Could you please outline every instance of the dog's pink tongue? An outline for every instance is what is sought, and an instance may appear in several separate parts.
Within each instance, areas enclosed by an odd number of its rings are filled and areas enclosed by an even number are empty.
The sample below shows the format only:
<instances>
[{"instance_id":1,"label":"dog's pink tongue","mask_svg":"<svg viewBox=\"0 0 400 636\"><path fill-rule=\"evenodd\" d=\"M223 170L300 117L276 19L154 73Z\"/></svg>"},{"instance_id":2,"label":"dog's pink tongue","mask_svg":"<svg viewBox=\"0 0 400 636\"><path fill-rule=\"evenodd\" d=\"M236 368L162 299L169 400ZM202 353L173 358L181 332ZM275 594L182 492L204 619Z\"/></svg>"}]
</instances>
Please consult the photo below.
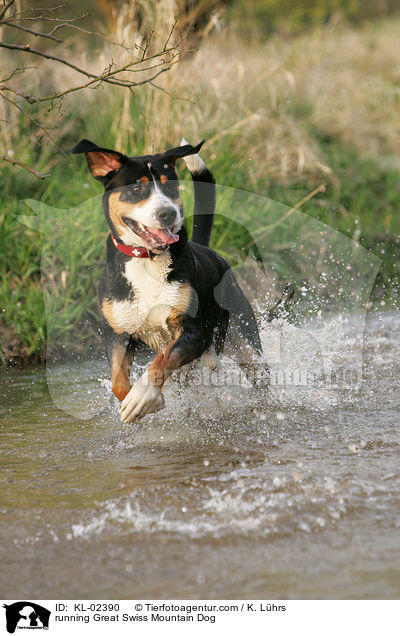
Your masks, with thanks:
<instances>
[{"instance_id":1,"label":"dog's pink tongue","mask_svg":"<svg viewBox=\"0 0 400 636\"><path fill-rule=\"evenodd\" d=\"M151 228L151 234L155 235L158 238L164 243L169 244L179 241L179 236L175 234L172 233L168 228L160 229Z\"/></svg>"}]
</instances>

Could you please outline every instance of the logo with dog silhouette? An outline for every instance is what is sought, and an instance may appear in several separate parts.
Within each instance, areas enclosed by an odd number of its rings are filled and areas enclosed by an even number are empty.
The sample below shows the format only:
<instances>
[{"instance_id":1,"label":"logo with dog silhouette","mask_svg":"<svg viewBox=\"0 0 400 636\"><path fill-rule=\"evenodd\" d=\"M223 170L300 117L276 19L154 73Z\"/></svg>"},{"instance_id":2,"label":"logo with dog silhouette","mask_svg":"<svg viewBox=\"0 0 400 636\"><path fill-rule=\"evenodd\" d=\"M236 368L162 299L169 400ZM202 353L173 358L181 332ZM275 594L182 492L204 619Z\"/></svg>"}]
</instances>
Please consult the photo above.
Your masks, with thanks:
<instances>
[{"instance_id":1,"label":"logo with dog silhouette","mask_svg":"<svg viewBox=\"0 0 400 636\"><path fill-rule=\"evenodd\" d=\"M30 601L20 601L9 605L5 604L3 606L6 611L6 626L8 633L13 634L16 629L48 629L50 616L51 612L47 609L37 604Z\"/></svg>"}]
</instances>

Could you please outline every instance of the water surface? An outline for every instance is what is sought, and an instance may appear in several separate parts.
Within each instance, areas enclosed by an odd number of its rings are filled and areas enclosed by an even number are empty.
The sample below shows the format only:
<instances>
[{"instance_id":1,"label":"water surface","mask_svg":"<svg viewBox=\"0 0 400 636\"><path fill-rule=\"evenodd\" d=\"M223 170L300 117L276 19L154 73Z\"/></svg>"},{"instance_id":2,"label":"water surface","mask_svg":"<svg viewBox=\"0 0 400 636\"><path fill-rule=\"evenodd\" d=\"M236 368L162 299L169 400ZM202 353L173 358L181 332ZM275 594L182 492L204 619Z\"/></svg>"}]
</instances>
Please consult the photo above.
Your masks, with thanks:
<instances>
[{"instance_id":1,"label":"water surface","mask_svg":"<svg viewBox=\"0 0 400 636\"><path fill-rule=\"evenodd\" d=\"M82 421L56 406L49 395L45 368L3 372L0 379L1 413L0 598L269 598L400 598L399 536L400 532L399 408L400 404L400 317L389 314L369 317L364 340L329 343L335 360L364 352L362 387L344 391L293 387L289 390L256 391L248 387L182 386L172 381L166 389L167 408L129 427L119 422L117 403L110 390L105 362L92 363L90 377L81 378L82 370L73 365L60 371L67 400L86 402L107 401L102 413Z\"/></svg>"}]
</instances>

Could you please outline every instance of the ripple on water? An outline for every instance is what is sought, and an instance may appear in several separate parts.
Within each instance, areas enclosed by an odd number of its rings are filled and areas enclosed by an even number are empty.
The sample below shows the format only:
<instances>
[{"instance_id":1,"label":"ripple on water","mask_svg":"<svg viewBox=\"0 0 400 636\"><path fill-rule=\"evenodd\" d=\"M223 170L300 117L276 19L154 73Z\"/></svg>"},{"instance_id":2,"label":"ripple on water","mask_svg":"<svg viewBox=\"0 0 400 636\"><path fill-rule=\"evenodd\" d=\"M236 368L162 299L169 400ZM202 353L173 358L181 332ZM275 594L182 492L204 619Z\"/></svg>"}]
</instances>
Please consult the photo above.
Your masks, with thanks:
<instances>
[{"instance_id":1,"label":"ripple on water","mask_svg":"<svg viewBox=\"0 0 400 636\"><path fill-rule=\"evenodd\" d=\"M400 475L386 474L378 486L370 479L316 475L309 470L300 468L271 476L266 465L251 469L245 468L202 479L194 479L182 489L182 484L170 489L167 496L165 490L159 487L133 492L128 496L112 499L99 505L96 513L72 525L66 536L67 540L80 539L89 539L95 535L136 534L180 535L195 539L209 536L214 538L229 537L233 535L244 536L260 539L276 535L283 536L318 532L327 527L333 527L346 516L360 516L367 510L377 513L391 506L400 507ZM399 513L393 523L400 523Z\"/></svg>"}]
</instances>

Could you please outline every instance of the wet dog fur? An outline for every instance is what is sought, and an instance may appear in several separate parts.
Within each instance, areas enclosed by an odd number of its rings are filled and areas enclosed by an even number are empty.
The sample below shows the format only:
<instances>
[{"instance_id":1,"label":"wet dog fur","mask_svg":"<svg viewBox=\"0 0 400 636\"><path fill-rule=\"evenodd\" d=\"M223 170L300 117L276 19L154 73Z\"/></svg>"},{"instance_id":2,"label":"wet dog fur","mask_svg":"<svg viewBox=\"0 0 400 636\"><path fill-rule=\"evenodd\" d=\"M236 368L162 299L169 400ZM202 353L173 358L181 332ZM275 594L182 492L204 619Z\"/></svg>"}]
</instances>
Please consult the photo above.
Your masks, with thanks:
<instances>
[{"instance_id":1,"label":"wet dog fur","mask_svg":"<svg viewBox=\"0 0 400 636\"><path fill-rule=\"evenodd\" d=\"M183 140L182 145L157 154L133 157L101 147L87 140L83 140L74 147L72 153L85 153L90 173L104 185L103 205L105 217L111 231L107 241L107 260L99 288L99 296L108 356L110 362L113 392L121 402L120 413L122 421L130 423L164 407L163 385L173 371L195 360L211 349L218 355L223 349L229 324L236 340L234 351L236 360L245 371L253 370L262 352L255 316L226 261L209 247L215 204L215 183L212 175L198 154L203 142L194 147ZM194 182L195 201L192 238L189 242L183 220L183 210L175 164L179 159L184 159ZM136 349L141 341L157 353L148 368L133 386L129 377Z\"/></svg>"}]
</instances>

